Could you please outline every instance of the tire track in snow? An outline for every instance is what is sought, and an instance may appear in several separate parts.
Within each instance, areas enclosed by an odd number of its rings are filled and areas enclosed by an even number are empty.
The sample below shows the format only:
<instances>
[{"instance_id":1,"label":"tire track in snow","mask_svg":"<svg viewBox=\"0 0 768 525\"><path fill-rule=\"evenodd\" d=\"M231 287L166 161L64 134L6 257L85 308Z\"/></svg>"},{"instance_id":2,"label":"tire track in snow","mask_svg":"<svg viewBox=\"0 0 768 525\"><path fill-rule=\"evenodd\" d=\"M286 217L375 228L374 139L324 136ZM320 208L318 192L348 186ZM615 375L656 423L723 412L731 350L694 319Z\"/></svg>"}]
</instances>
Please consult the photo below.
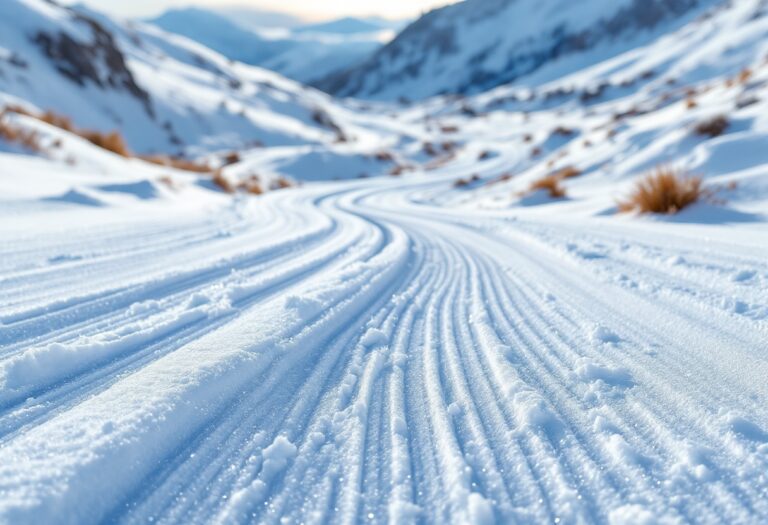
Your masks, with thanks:
<instances>
[{"instance_id":1,"label":"tire track in snow","mask_svg":"<svg viewBox=\"0 0 768 525\"><path fill-rule=\"evenodd\" d=\"M93 368L52 388L31 413L5 411L0 421L7 430L0 444L0 520L25 521L70 515L81 522L169 523L294 522L610 522L614 510L671 519L695 517L703 523L768 520L767 393L758 378L765 377L764 321L715 311L717 297L742 293L738 284L718 282L714 295L658 295L653 290L672 281L654 262L665 258L663 248L646 243L639 254L623 254L618 248L632 229L580 236L579 229L551 222L517 224L496 213L459 215L411 197L444 184L423 180L405 183L347 184L274 196L269 207L249 217L258 225L278 216L273 228L254 233L247 216L232 219L232 237L217 239L206 224L190 236L157 227L143 257L158 267L176 251L199 254L213 238L229 248L187 281L163 287L152 273L137 281L173 306L187 294L228 282L226 269L237 266L245 279L272 278L242 294L229 315L165 334L123 360ZM46 334L6 333L9 356L35 341L73 341L76 329L98 333L142 320L141 312L125 315L117 287L87 306L88 297L55 297L70 304L75 317L28 309L30 325L52 321ZM765 270L754 253L741 255L736 251L710 257L714 267L693 269L682 290L745 267ZM14 261L14 288L4 292L19 305L26 289L45 297ZM607 258L582 258L561 248L568 243L588 247L603 243ZM612 274L634 274L651 286L627 289ZM127 261L138 235L104 257ZM131 473L105 485L99 473L122 469ZM740 294L755 304L763 304L759 289ZM24 455L30 468L21 469L9 459ZM698 260L693 242L685 243L686 257ZM105 258L91 267L107 273L111 264ZM18 308L2 319L22 322ZM35 257L35 250L14 255L21 261ZM305 251L293 261L296 246Z\"/></svg>"}]
</instances>

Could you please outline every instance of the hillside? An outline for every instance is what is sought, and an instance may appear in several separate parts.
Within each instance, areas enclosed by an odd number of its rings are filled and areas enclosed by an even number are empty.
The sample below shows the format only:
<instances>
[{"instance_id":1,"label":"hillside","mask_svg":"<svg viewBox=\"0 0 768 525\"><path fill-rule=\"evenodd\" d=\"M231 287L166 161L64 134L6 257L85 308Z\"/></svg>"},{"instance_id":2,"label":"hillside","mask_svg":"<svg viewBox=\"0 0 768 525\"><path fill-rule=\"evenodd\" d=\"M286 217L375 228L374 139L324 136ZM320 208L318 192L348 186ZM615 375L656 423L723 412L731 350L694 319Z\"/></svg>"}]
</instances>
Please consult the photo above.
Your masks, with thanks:
<instances>
[{"instance_id":1,"label":"hillside","mask_svg":"<svg viewBox=\"0 0 768 525\"><path fill-rule=\"evenodd\" d=\"M587 5L561 0L468 0L427 13L403 30L398 37L361 64L331 75L314 84L334 95L394 101L399 98L419 99L443 93L478 93L503 84L521 80L545 67L554 72L550 79L600 61L650 41L688 22L719 1L715 0L628 0L592 1Z\"/></svg>"},{"instance_id":2,"label":"hillside","mask_svg":"<svg viewBox=\"0 0 768 525\"><path fill-rule=\"evenodd\" d=\"M70 9L35 0L10 0L0 4L0 58L0 104L19 104L38 111L53 110L72 119L78 127L107 131L119 129L133 150L143 153L174 153L196 155L213 150L242 149L254 144L273 145L319 144L335 142L338 132L312 117L318 112L334 112L328 97L267 71L233 63L216 53L190 41L161 31L151 26L110 20L96 12Z\"/></svg>"}]
</instances>

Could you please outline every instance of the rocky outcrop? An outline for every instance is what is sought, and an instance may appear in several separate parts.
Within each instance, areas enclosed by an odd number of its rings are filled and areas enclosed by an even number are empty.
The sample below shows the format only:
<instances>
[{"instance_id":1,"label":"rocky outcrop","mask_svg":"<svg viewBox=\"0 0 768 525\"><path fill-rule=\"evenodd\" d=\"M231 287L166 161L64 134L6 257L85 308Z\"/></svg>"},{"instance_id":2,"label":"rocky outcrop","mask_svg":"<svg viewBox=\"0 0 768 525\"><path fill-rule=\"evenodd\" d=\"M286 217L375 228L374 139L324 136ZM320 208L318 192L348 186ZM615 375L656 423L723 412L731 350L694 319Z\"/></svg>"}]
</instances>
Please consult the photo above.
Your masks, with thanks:
<instances>
[{"instance_id":1,"label":"rocky outcrop","mask_svg":"<svg viewBox=\"0 0 768 525\"><path fill-rule=\"evenodd\" d=\"M96 21L77 13L72 14L77 23L87 25L92 35L92 42L81 42L65 32L50 33L43 31L37 33L31 38L52 62L61 74L81 86L91 83L103 89L109 88L129 93L141 102L148 114L154 117L149 93L139 86L127 65L125 58L111 34Z\"/></svg>"}]
</instances>

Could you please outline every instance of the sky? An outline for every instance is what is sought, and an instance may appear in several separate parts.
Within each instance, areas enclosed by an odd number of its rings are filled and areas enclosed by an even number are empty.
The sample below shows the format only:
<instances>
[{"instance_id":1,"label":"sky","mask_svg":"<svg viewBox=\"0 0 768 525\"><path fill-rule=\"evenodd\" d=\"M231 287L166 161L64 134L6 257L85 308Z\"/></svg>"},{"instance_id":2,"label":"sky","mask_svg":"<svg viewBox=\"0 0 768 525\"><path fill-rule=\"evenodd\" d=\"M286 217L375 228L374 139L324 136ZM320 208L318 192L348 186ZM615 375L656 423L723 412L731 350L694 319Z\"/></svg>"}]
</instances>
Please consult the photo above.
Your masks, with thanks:
<instances>
[{"instance_id":1,"label":"sky","mask_svg":"<svg viewBox=\"0 0 768 525\"><path fill-rule=\"evenodd\" d=\"M207 7L250 7L293 14L312 21L336 18L343 16L360 16L375 15L394 19L414 17L431 8L450 3L449 0L291 0L80 0L94 8L113 14L130 17L142 17L153 16L169 8L193 5ZM73 0L64 3L75 3Z\"/></svg>"}]
</instances>

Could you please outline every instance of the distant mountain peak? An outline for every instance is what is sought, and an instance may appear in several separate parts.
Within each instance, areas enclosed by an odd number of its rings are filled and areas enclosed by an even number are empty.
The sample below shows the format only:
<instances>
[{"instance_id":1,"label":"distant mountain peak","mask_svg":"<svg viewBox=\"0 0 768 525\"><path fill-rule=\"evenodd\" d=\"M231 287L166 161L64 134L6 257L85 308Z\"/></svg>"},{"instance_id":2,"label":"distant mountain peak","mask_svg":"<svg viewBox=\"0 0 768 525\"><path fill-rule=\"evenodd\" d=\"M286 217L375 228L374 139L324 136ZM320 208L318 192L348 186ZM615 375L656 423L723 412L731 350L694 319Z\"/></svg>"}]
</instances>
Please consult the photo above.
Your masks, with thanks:
<instances>
[{"instance_id":1,"label":"distant mountain peak","mask_svg":"<svg viewBox=\"0 0 768 525\"><path fill-rule=\"evenodd\" d=\"M583 53L604 46L613 48L605 52L623 52L620 42L662 34L662 25L680 20L722 0L594 0L587 2L574 2L563 0L467 0L428 12L403 30L397 37L362 64L323 79L315 85L335 95L392 100L400 97L421 98L444 93L476 93L516 80L568 55ZM598 53L594 59L605 57Z\"/></svg>"}]
</instances>

